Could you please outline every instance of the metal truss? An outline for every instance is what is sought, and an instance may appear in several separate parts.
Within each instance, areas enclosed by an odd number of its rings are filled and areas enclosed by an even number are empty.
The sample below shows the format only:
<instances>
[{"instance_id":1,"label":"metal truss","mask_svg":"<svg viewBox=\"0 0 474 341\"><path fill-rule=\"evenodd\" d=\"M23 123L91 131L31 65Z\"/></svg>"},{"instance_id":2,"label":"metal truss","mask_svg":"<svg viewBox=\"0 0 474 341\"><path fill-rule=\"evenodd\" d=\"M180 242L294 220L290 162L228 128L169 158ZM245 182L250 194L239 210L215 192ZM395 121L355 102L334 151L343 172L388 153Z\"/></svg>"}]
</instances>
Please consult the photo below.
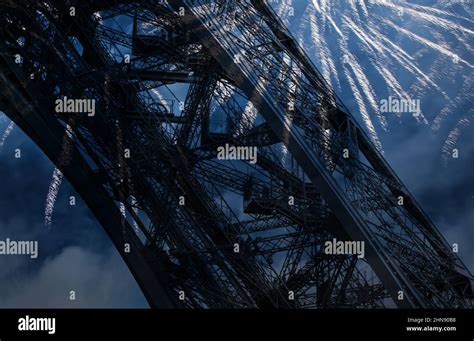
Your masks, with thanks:
<instances>
[{"instance_id":1,"label":"metal truss","mask_svg":"<svg viewBox=\"0 0 474 341\"><path fill-rule=\"evenodd\" d=\"M268 5L263 0L74 1L1 1L0 11L0 109L16 122L67 177L102 225L137 280L152 308L286 308L473 307L472 276L310 61ZM95 99L96 115L55 113L54 102L61 97ZM365 256L324 254L324 242L334 239L365 242ZM256 163L218 159L217 147L226 145L254 147L258 150Z\"/></svg>"}]
</instances>

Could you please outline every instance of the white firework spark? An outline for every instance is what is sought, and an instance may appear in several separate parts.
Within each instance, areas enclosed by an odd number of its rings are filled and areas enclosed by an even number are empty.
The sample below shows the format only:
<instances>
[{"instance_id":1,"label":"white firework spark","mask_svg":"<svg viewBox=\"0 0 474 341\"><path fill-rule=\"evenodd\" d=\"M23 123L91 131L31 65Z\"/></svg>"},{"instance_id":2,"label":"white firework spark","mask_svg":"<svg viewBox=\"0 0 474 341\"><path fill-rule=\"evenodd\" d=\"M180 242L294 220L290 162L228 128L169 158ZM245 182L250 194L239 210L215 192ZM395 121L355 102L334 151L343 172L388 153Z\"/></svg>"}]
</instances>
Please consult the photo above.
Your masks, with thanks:
<instances>
[{"instance_id":1,"label":"white firework spark","mask_svg":"<svg viewBox=\"0 0 474 341\"><path fill-rule=\"evenodd\" d=\"M308 27L306 22L309 21L309 27L311 32L312 44L311 48L319 53L321 61L322 72L323 76L329 84L332 84L332 80L334 79L338 88L340 89L340 85L338 73L335 64L334 59L328 46L322 36L319 32L319 28L317 22L317 17L316 8L310 4L308 13L309 14L305 14L305 18L309 18L304 21Z\"/></svg>"},{"instance_id":2,"label":"white firework spark","mask_svg":"<svg viewBox=\"0 0 474 341\"><path fill-rule=\"evenodd\" d=\"M305 48L319 67L324 78L341 91L340 84L348 84L350 92L344 92L344 97L355 100L360 116L372 139L378 144L377 129L389 131L391 122L400 122L401 113L394 113L394 119L379 112L379 99L386 99L390 96L403 100L435 98L435 108L430 102L422 112L412 113L412 117L416 119L416 123L431 126L433 132L441 133L441 125L449 116L451 122L459 109L474 101L471 82L462 75L473 72L474 64L469 55L473 50L474 29L472 29L474 21L466 14L473 11L468 5L451 6L445 1L439 1L429 6L397 0L371 1L311 0L307 4L299 21L293 20L296 25L292 28L299 42L307 45ZM461 120L457 119L459 125L446 133L451 136L446 140L444 149L448 148L454 137L463 132ZM285 9L281 8L280 13L285 13L288 5L286 0ZM446 80L456 80L454 87ZM461 14L454 12L462 6ZM429 28L422 31L418 27Z\"/></svg>"},{"instance_id":3,"label":"white firework spark","mask_svg":"<svg viewBox=\"0 0 474 341\"><path fill-rule=\"evenodd\" d=\"M405 35L412 40L416 42L424 45L443 54L450 59L457 56L459 62L463 63L471 68L474 68L474 66L462 58L452 51L446 46L441 45L436 43L402 27L398 25L387 19L383 19L382 22L391 27L400 33Z\"/></svg>"},{"instance_id":4,"label":"white firework spark","mask_svg":"<svg viewBox=\"0 0 474 341\"><path fill-rule=\"evenodd\" d=\"M62 183L63 175L59 169L55 168L53 172L52 179L50 183L48 192L45 205L45 223L46 227L50 228L52 223L52 217L55 203L57 198L61 183Z\"/></svg>"},{"instance_id":5,"label":"white firework spark","mask_svg":"<svg viewBox=\"0 0 474 341\"><path fill-rule=\"evenodd\" d=\"M0 141L0 149L3 147L5 142L10 135L13 130L14 126L15 126L13 121L11 121L8 125L4 132Z\"/></svg>"},{"instance_id":6,"label":"white firework spark","mask_svg":"<svg viewBox=\"0 0 474 341\"><path fill-rule=\"evenodd\" d=\"M465 90L459 92L456 97L452 99L448 105L442 109L440 113L436 116L431 127L434 133L440 130L443 123L449 115L450 113L455 111L459 107L460 107L462 103L471 103L471 109L474 102L474 95L471 90L474 86L474 79L470 78L467 78L462 85L462 88Z\"/></svg>"},{"instance_id":7,"label":"white firework spark","mask_svg":"<svg viewBox=\"0 0 474 341\"><path fill-rule=\"evenodd\" d=\"M463 130L469 126L471 122L470 122L469 118L465 117L460 119L454 128L450 132L442 148L442 158L446 166L448 161L452 156L454 148Z\"/></svg>"},{"instance_id":8,"label":"white firework spark","mask_svg":"<svg viewBox=\"0 0 474 341\"><path fill-rule=\"evenodd\" d=\"M61 183L62 183L63 175L59 169L55 168L53 172L52 179L50 183L48 193L46 198L45 207L45 211L44 215L45 219L45 226L50 229L52 222L52 217L54 210L55 203L58 195ZM63 136L62 149L59 158L59 165L63 166L70 162L71 142L73 135L72 129L70 125L66 125L64 138Z\"/></svg>"},{"instance_id":9,"label":"white firework spark","mask_svg":"<svg viewBox=\"0 0 474 341\"><path fill-rule=\"evenodd\" d=\"M353 93L356 99L357 104L363 120L367 128L372 142L379 151L383 153L383 150L381 144L367 110L361 93L357 87L353 79L350 74L349 70L344 65L344 72L349 83Z\"/></svg>"}]
</instances>

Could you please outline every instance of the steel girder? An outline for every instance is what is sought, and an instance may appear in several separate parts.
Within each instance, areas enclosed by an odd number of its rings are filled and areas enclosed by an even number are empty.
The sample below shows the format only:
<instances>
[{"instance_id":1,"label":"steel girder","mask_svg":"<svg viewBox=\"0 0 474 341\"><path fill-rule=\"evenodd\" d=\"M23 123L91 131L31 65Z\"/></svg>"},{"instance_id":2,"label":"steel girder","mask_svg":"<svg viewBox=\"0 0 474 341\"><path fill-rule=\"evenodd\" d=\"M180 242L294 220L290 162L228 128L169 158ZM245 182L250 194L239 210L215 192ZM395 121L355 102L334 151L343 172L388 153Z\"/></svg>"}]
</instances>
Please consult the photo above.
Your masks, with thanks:
<instances>
[{"instance_id":1,"label":"steel girder","mask_svg":"<svg viewBox=\"0 0 474 341\"><path fill-rule=\"evenodd\" d=\"M226 72L227 76L246 94L306 173L353 239L365 241L368 260L398 306L405 307L469 306L463 295L469 295L471 275L416 203L412 197L335 95L268 6L261 0L231 2L233 6L223 6L205 1L176 1L170 2L176 11L180 6L186 9L185 22ZM424 265L414 269L415 259L399 259L397 249L391 247L383 233L387 233L399 238L403 235L408 248L417 248ZM405 204L387 212L380 212L380 205L371 205L372 201L400 195L405 199ZM338 169L328 163L323 157L328 147L327 138L340 147L346 147L352 155L348 160L343 160L341 149L337 148L331 158ZM458 282L461 277L467 284L465 293L459 296ZM358 184L366 181L374 192L372 197L365 195L367 189ZM443 292L432 285L434 275L443 285ZM382 180L386 187L374 184L371 174ZM338 181L333 170L339 171L343 181ZM262 46L277 46L272 50L262 51ZM399 291L404 291L404 300L397 300ZM393 232L383 228L387 224L391 224ZM369 204L364 207L357 202L363 201ZM293 100L291 112L287 104ZM284 82L274 82L282 76ZM331 135L324 133L329 126ZM231 26L224 24L231 19ZM295 96L289 96L291 90Z\"/></svg>"},{"instance_id":2,"label":"steel girder","mask_svg":"<svg viewBox=\"0 0 474 341\"><path fill-rule=\"evenodd\" d=\"M1 74L11 90L4 98L1 108L24 129L74 185L109 234L153 307L381 307L388 293L400 307L470 307L470 274L423 212L271 10L263 1L167 1L170 5L153 1L42 1L32 4L27 1L5 2L0 6L4 15L1 50L4 62ZM349 257L339 260L321 256L322 244L333 237L366 241L366 262L376 271L375 283L361 270L366 264ZM52 104L59 95L95 97L100 115L91 121L79 116L62 117L53 113ZM257 165L238 163L229 167L216 161L216 147L225 143L258 146L259 154ZM149 92L177 82L190 83L181 114L173 112ZM244 198L250 178L254 180L251 193L259 207L243 221L238 210L226 197L229 190ZM102 21L121 15L135 21L133 33L106 26ZM137 34L137 20L150 23L157 29L170 28L172 39L165 40L160 34ZM220 134L208 130L214 114L220 110L227 116L227 129ZM275 150L284 145L291 154L291 166L279 163ZM23 111L10 100L24 94L21 103L32 103L42 111ZM121 234L132 240L134 255L124 254ZM56 129L55 138L45 136L39 117ZM292 194L297 201L295 208L285 207L283 199ZM21 65L11 64L15 53L21 53L26 61ZM84 49L81 55L71 43L70 36L78 40ZM130 65L123 64L123 50L132 54ZM76 18L66 16L68 6L76 6ZM398 290L404 290L405 301L397 301ZM253 123L257 111L266 121ZM343 159L341 150L349 149L351 158ZM398 207L396 198L402 195L406 205ZM123 149L129 148L132 158L124 158ZM100 207L94 194L109 204ZM125 218L116 205L123 207L130 217ZM186 205L178 205L181 196L186 198ZM181 6L186 10L183 17L178 12ZM288 299L291 291L296 293L295 299ZM15 40L27 37L22 45Z\"/></svg>"}]
</instances>

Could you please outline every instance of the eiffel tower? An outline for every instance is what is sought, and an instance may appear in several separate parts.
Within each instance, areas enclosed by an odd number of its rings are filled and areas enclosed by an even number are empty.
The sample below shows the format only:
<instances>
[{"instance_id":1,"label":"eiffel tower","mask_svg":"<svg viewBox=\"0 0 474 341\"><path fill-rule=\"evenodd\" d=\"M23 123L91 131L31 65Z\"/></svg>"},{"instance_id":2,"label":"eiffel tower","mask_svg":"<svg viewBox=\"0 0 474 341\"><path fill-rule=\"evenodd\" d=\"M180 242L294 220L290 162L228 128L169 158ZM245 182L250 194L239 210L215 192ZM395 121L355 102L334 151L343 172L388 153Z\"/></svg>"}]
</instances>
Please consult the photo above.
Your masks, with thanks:
<instances>
[{"instance_id":1,"label":"eiffel tower","mask_svg":"<svg viewBox=\"0 0 474 341\"><path fill-rule=\"evenodd\" d=\"M473 277L448 244L274 12L264 0L127 0L105 1L81 0L0 0L0 108L31 138L72 184L107 233L137 281L152 308L473 308ZM56 100L65 98L94 100L95 113L57 113ZM348 245L363 241L364 257L353 253L327 254L325 244L334 239ZM253 160L219 156L219 147L256 153Z\"/></svg>"}]
</instances>

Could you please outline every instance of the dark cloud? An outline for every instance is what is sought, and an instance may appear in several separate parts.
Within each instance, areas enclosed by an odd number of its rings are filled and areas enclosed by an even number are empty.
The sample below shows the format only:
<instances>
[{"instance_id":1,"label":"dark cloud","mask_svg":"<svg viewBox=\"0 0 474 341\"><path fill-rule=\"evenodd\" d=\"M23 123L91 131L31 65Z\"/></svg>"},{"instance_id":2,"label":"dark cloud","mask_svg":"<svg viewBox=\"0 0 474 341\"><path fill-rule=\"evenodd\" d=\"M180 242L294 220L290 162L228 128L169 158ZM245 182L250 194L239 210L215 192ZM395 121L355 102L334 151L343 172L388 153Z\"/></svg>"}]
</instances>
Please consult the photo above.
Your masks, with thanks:
<instances>
[{"instance_id":1,"label":"dark cloud","mask_svg":"<svg viewBox=\"0 0 474 341\"><path fill-rule=\"evenodd\" d=\"M115 249L109 248L99 254L83 248L73 246L64 248L57 256L47 258L38 271L33 274L10 274L8 279L0 282L0 308L113 308L125 308L148 307L145 300L132 276ZM73 302L69 299L71 290L75 290L76 298Z\"/></svg>"}]
</instances>

